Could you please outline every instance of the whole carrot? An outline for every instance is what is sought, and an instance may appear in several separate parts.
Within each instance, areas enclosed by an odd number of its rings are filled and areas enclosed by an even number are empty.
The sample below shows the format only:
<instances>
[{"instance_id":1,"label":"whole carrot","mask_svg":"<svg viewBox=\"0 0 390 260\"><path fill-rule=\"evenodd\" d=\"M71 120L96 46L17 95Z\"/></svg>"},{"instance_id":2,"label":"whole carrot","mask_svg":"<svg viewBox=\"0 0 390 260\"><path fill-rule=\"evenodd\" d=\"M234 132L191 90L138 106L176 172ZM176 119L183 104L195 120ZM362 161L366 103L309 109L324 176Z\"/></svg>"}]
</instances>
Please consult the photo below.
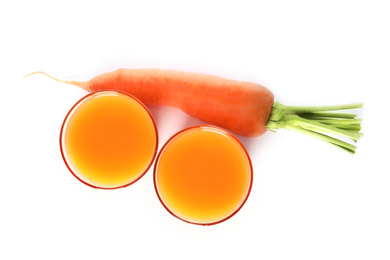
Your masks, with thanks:
<instances>
[{"instance_id":1,"label":"whole carrot","mask_svg":"<svg viewBox=\"0 0 390 260\"><path fill-rule=\"evenodd\" d=\"M350 152L355 153L356 146L325 134L335 134L347 137L356 142L362 135L360 131L361 119L356 119L356 115L348 113L337 113L328 111L358 108L362 107L362 103L336 106L306 107L285 106L274 101L274 94L264 86L255 83L232 80L204 74L170 70L148 69L121 69L110 72L101 74L88 81L72 81L60 80L40 71L29 74L41 73L59 82L77 86L89 92L104 90L119 90L133 95L145 104L170 106L178 108L190 115L204 121L227 129L237 134L248 137L255 137L261 135L267 130L282 128L293 130L310 135L333 144Z\"/></svg>"}]
</instances>

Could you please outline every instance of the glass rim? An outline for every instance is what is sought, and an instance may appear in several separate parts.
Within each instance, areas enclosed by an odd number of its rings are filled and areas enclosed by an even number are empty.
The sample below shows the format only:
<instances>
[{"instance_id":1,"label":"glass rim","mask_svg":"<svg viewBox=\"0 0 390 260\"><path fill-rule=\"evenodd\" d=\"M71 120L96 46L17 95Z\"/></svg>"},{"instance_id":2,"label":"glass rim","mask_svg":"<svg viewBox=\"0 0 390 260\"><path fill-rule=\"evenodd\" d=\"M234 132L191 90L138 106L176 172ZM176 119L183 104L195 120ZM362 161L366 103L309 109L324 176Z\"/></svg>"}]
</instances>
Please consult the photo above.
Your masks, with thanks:
<instances>
[{"instance_id":1,"label":"glass rim","mask_svg":"<svg viewBox=\"0 0 390 260\"><path fill-rule=\"evenodd\" d=\"M112 90L108 89L106 90L100 90L89 93L83 97L78 100L70 109L67 113L63 121L60 132L59 140L61 156L66 166L72 175L81 182L86 185L93 188L106 190L110 190L122 188L129 186L133 184L142 178L149 170L153 164L156 158L159 144L159 140L157 126L153 116L145 104L138 99L134 96L126 92L118 90ZM65 138L65 130L70 119L74 113L81 105L94 95L102 94L103 93L116 93L123 94L129 97L134 100L144 108L152 122L156 138L155 143L154 151L150 162L143 172L137 176L137 178L129 182L122 185L111 187L103 187L96 185L92 184L78 176L83 174L77 174L77 171L72 167L70 162L71 160L67 158L66 153L67 155L64 142Z\"/></svg>"},{"instance_id":2,"label":"glass rim","mask_svg":"<svg viewBox=\"0 0 390 260\"><path fill-rule=\"evenodd\" d=\"M218 224L224 222L232 217L238 213L244 205L248 199L251 192L252 187L253 183L253 168L250 156L244 145L242 143L236 136L227 130L217 126L211 125L203 124L189 127L181 130L177 132L168 139L161 148L156 156L153 173L153 180L155 191L160 202L167 211L173 216L187 223L198 225L207 226ZM237 208L226 216L217 221L209 222L201 222L191 221L179 216L170 209L166 204L160 194L157 183L157 171L159 161L161 157L168 145L178 137L183 134L192 130L197 129L201 129L203 128L207 128L215 130L222 132L230 137L238 143L243 150L249 166L249 171L250 181L243 200L239 204Z\"/></svg>"}]
</instances>

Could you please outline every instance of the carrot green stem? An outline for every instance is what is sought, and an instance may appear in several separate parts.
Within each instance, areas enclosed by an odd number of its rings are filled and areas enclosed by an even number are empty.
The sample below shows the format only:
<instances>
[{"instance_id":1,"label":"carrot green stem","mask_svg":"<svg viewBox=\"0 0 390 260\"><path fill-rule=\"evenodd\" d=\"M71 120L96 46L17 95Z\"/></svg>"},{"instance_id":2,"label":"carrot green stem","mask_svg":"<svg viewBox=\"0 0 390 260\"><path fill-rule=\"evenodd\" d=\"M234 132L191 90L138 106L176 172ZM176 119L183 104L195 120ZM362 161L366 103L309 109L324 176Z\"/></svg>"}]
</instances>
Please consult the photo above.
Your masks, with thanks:
<instances>
[{"instance_id":1,"label":"carrot green stem","mask_svg":"<svg viewBox=\"0 0 390 260\"><path fill-rule=\"evenodd\" d=\"M282 128L299 132L316 138L334 145L351 153L355 153L356 146L347 142L331 136L329 135L344 137L356 142L364 135L360 132L361 126L361 119L356 118L355 114L348 113L328 112L331 111L362 108L363 104L361 103L343 105L327 106L286 106L276 102L273 105L267 124L267 129L271 131Z\"/></svg>"},{"instance_id":2,"label":"carrot green stem","mask_svg":"<svg viewBox=\"0 0 390 260\"><path fill-rule=\"evenodd\" d=\"M300 116L306 118L312 118L316 117L321 118L319 117L330 118L349 118L351 119L356 117L356 115L355 114L345 113L324 112L323 112L313 112L309 113L300 113Z\"/></svg>"}]
</instances>

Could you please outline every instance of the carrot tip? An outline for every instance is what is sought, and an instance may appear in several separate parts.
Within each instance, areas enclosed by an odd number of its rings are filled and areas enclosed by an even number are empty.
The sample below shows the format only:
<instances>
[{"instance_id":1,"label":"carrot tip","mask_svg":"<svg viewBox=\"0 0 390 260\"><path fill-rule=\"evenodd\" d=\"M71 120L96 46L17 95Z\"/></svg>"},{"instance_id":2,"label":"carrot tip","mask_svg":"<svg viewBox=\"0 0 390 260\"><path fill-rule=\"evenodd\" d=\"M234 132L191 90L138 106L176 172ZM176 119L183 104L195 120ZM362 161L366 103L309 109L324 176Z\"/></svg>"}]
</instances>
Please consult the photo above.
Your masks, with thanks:
<instances>
[{"instance_id":1,"label":"carrot tip","mask_svg":"<svg viewBox=\"0 0 390 260\"><path fill-rule=\"evenodd\" d=\"M48 74L42 71L36 71L31 73L30 73L24 76L23 78L25 78L35 74L42 74L58 82L59 82L71 85L77 86L83 88L83 82L75 81L73 81L61 80L51 76Z\"/></svg>"},{"instance_id":2,"label":"carrot tip","mask_svg":"<svg viewBox=\"0 0 390 260\"><path fill-rule=\"evenodd\" d=\"M28 77L34 74L39 74L37 73L46 74L44 72L40 71L37 71L30 73L22 77L24 78Z\"/></svg>"}]
</instances>

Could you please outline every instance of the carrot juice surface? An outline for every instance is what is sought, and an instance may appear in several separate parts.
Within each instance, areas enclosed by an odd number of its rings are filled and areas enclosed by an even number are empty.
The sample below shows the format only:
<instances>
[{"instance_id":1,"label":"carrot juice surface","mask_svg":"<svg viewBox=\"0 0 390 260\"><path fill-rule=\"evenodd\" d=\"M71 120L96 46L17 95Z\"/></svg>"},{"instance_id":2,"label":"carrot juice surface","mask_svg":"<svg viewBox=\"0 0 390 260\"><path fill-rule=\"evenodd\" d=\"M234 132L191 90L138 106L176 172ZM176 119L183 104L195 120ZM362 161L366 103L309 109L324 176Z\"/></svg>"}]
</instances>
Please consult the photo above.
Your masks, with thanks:
<instances>
[{"instance_id":1,"label":"carrot juice surface","mask_svg":"<svg viewBox=\"0 0 390 260\"><path fill-rule=\"evenodd\" d=\"M181 131L170 139L161 150L155 165L154 174L154 183L157 194L164 207L173 215L184 221L195 224L208 225L219 223L231 217L242 207L250 193L252 182L252 168L250 158L242 144L230 133L217 127L205 126L198 126Z\"/></svg>"},{"instance_id":2,"label":"carrot juice surface","mask_svg":"<svg viewBox=\"0 0 390 260\"><path fill-rule=\"evenodd\" d=\"M60 137L61 151L65 162L72 174L81 181L90 186L97 188L109 189L127 186L142 177L147 171L153 162L157 150L158 138L155 124L150 114L144 105L130 95L115 91L100 91L88 95L76 103L65 118Z\"/></svg>"}]
</instances>

